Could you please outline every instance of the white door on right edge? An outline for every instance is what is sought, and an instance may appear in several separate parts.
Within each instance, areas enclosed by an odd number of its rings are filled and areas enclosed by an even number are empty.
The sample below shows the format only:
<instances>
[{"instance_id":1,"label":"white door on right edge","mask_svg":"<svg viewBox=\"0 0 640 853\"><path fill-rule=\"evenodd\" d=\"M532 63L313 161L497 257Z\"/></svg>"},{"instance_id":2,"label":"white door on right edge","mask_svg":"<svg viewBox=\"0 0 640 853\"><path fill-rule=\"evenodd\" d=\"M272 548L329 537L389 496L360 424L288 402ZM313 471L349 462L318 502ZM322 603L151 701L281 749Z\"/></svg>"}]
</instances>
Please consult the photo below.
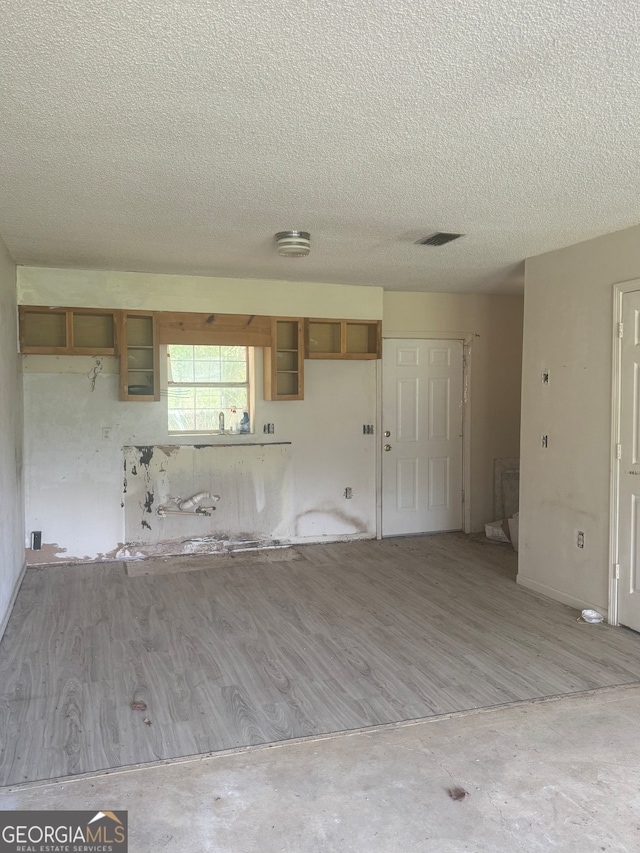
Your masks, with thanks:
<instances>
[{"instance_id":1,"label":"white door on right edge","mask_svg":"<svg viewBox=\"0 0 640 853\"><path fill-rule=\"evenodd\" d=\"M460 340L384 339L383 344L382 371L383 429L382 446L382 536L390 536L462 529L462 434L463 412L463 346Z\"/></svg>"},{"instance_id":2,"label":"white door on right edge","mask_svg":"<svg viewBox=\"0 0 640 853\"><path fill-rule=\"evenodd\" d=\"M620 576L618 591L618 618L620 623L640 632L640 434L640 290L623 294L623 326L621 376L620 438L621 448L619 487L619 528L618 532Z\"/></svg>"}]
</instances>

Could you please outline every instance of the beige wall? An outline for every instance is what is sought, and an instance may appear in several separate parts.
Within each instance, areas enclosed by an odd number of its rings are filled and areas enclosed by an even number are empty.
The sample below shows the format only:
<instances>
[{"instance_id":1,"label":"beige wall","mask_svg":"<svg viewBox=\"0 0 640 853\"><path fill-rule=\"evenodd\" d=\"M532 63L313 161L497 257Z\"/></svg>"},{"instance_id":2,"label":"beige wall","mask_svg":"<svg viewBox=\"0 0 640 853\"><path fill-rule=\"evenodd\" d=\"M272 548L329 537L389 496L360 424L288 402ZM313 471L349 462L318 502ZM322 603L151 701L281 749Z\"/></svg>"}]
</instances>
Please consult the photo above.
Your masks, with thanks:
<instances>
[{"instance_id":1,"label":"beige wall","mask_svg":"<svg viewBox=\"0 0 640 853\"><path fill-rule=\"evenodd\" d=\"M614 284L640 277L640 227L635 227L530 259L526 261L521 451L521 496L519 582L577 607L592 606L605 613L608 605L609 519L613 289ZM585 531L585 550L576 548L577 530ZM544 387L541 382L542 369L550 370L550 384ZM549 448L541 450L541 434L549 435Z\"/></svg>"},{"instance_id":2,"label":"beige wall","mask_svg":"<svg viewBox=\"0 0 640 853\"><path fill-rule=\"evenodd\" d=\"M18 270L18 299L21 304L176 311L262 314L269 316L295 316L362 319L382 319L382 288L269 280L237 279L108 271L39 268L20 266Z\"/></svg>"},{"instance_id":3,"label":"beige wall","mask_svg":"<svg viewBox=\"0 0 640 853\"><path fill-rule=\"evenodd\" d=\"M24 537L22 471L22 433L23 425L22 402L22 386L19 357L17 352L16 307L16 268L0 238L0 474L0 589L0 636L2 635L21 576L24 564Z\"/></svg>"},{"instance_id":4,"label":"beige wall","mask_svg":"<svg viewBox=\"0 0 640 853\"><path fill-rule=\"evenodd\" d=\"M496 458L519 457L521 351L523 299L518 296L384 292L383 337L456 337L472 339L471 396L471 451L470 455L472 530L481 530L485 522L493 521L493 463Z\"/></svg>"}]
</instances>

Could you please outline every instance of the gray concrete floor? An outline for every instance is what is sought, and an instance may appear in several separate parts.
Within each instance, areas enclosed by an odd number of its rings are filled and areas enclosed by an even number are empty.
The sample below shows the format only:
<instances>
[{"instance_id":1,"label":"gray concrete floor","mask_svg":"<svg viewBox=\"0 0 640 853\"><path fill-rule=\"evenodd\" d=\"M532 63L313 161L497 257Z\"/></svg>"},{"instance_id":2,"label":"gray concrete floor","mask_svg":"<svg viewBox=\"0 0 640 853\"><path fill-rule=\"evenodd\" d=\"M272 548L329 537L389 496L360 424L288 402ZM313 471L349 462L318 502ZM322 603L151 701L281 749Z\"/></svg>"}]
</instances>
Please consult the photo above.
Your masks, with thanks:
<instances>
[{"instance_id":1,"label":"gray concrete floor","mask_svg":"<svg viewBox=\"0 0 640 853\"><path fill-rule=\"evenodd\" d=\"M472 712L326 737L113 772L0 789L0 809L128 809L131 853L154 851L244 853L355 851L362 853L421 853L551 851L590 853L640 851L640 741L635 736L640 727L640 686L625 686L554 700ZM459 787L468 795L455 802L447 790Z\"/></svg>"}]
</instances>

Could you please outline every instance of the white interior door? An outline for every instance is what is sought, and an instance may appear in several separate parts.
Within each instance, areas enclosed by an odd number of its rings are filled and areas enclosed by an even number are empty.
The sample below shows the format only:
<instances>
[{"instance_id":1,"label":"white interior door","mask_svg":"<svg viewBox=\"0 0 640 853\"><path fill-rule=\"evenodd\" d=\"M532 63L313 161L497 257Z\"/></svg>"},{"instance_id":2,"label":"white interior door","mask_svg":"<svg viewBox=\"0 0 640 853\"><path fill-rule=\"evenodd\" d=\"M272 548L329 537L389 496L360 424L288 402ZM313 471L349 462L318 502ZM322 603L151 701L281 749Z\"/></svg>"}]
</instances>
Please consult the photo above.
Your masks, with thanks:
<instances>
[{"instance_id":1,"label":"white interior door","mask_svg":"<svg viewBox=\"0 0 640 853\"><path fill-rule=\"evenodd\" d=\"M385 339L383 343L382 374L383 425L382 474L382 536L389 536L462 529L462 492L463 346L461 340Z\"/></svg>"},{"instance_id":2,"label":"white interior door","mask_svg":"<svg viewBox=\"0 0 640 853\"><path fill-rule=\"evenodd\" d=\"M618 589L618 622L640 632L640 583L639 570L640 530L640 290L623 294L623 327L621 373L620 433L621 453L619 473L619 508L618 557L620 568L620 577Z\"/></svg>"}]
</instances>

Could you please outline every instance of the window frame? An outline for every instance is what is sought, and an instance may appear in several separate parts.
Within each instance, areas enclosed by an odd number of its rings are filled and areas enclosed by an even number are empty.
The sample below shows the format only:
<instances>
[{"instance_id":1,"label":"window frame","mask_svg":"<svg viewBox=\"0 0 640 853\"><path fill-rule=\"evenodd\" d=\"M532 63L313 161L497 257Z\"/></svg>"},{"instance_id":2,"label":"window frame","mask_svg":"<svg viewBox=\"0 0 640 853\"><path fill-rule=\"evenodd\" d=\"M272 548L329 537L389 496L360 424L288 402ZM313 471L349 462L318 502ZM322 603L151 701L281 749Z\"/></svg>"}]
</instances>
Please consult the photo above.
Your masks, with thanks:
<instances>
[{"instance_id":1,"label":"window frame","mask_svg":"<svg viewBox=\"0 0 640 853\"><path fill-rule=\"evenodd\" d=\"M167 404L167 428L169 436L229 436L253 434L253 413L255 406L255 386L254 347L243 344L205 344L197 343L193 344L184 342L179 344L166 344L166 359L163 359L166 372ZM210 388L214 389L225 388L247 388L247 409L249 417L250 427L249 433L229 432L227 425L223 434L217 428L201 430L194 429L178 430L169 428L169 392L171 388ZM170 348L178 346L201 347L223 349L243 347L246 354L246 382L177 382L170 379ZM243 416L240 412L239 419ZM198 411L197 407L194 411Z\"/></svg>"}]
</instances>

